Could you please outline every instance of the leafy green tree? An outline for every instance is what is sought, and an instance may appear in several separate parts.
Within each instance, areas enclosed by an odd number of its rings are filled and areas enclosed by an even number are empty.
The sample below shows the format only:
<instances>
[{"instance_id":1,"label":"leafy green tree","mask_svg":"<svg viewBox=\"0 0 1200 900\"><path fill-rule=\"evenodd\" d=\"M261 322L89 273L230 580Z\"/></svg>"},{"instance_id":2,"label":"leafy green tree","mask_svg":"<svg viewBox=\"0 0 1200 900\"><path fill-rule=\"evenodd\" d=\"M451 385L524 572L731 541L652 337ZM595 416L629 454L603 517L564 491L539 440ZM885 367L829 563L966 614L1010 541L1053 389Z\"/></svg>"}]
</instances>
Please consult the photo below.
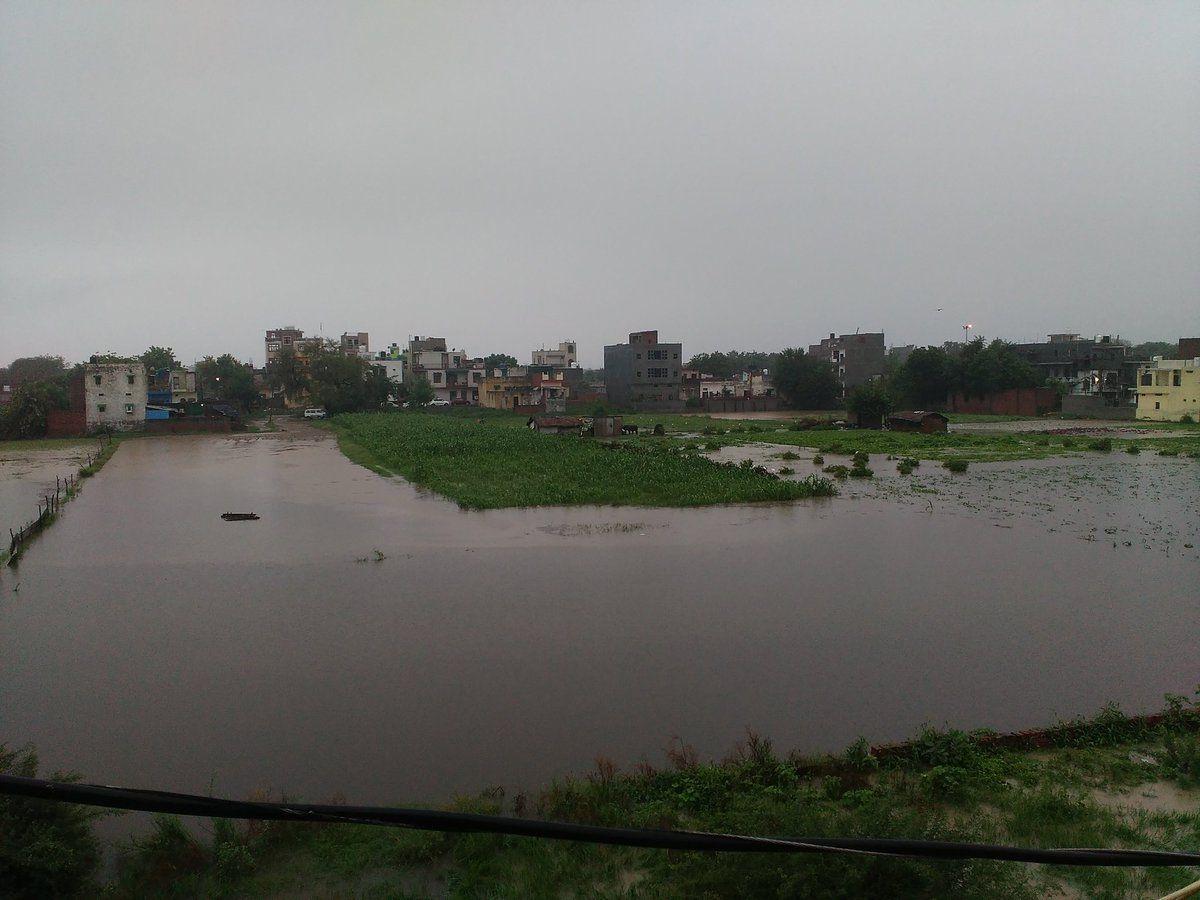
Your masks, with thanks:
<instances>
[{"instance_id":1,"label":"leafy green tree","mask_svg":"<svg viewBox=\"0 0 1200 900\"><path fill-rule=\"evenodd\" d=\"M494 353L484 357L484 363L487 370L504 367L514 367L518 365L517 359L511 355L499 353Z\"/></svg>"},{"instance_id":2,"label":"leafy green tree","mask_svg":"<svg viewBox=\"0 0 1200 900\"><path fill-rule=\"evenodd\" d=\"M388 397L391 385L384 372L360 357L345 355L334 345L326 344L311 349L308 362L309 389L313 398L331 413L381 409Z\"/></svg>"},{"instance_id":3,"label":"leafy green tree","mask_svg":"<svg viewBox=\"0 0 1200 900\"><path fill-rule=\"evenodd\" d=\"M286 398L297 398L308 392L309 381L305 363L296 353L292 345L284 345L266 367L266 377L268 385L275 391L282 391Z\"/></svg>"},{"instance_id":4,"label":"leafy green tree","mask_svg":"<svg viewBox=\"0 0 1200 900\"><path fill-rule=\"evenodd\" d=\"M43 355L32 357L16 358L8 367L8 377L13 384L21 384L51 380L63 376L67 372L63 356Z\"/></svg>"},{"instance_id":5,"label":"leafy green tree","mask_svg":"<svg viewBox=\"0 0 1200 900\"><path fill-rule=\"evenodd\" d=\"M218 357L207 356L196 365L197 387L201 396L206 399L221 399L234 401L248 412L258 400L258 392L255 386L253 372L249 367L230 354L224 354Z\"/></svg>"},{"instance_id":6,"label":"leafy green tree","mask_svg":"<svg viewBox=\"0 0 1200 900\"><path fill-rule=\"evenodd\" d=\"M1161 356L1165 358L1178 358L1178 344L1174 342L1151 341L1131 346L1129 352L1130 357L1137 360L1148 360L1156 356Z\"/></svg>"},{"instance_id":7,"label":"leafy green tree","mask_svg":"<svg viewBox=\"0 0 1200 900\"><path fill-rule=\"evenodd\" d=\"M865 427L882 427L883 420L894 407L894 400L882 379L875 379L856 386L847 397L846 406L849 413L857 418L859 425Z\"/></svg>"},{"instance_id":8,"label":"leafy green tree","mask_svg":"<svg viewBox=\"0 0 1200 900\"><path fill-rule=\"evenodd\" d=\"M172 348L167 348L156 346L152 346L142 353L140 358L146 369L148 376L159 370L170 370L178 368L179 364L175 357Z\"/></svg>"},{"instance_id":9,"label":"leafy green tree","mask_svg":"<svg viewBox=\"0 0 1200 900\"><path fill-rule=\"evenodd\" d=\"M411 381L408 387L408 401L413 408L420 408L425 406L435 398L434 390L427 377L422 374L418 374Z\"/></svg>"},{"instance_id":10,"label":"leafy green tree","mask_svg":"<svg viewBox=\"0 0 1200 900\"><path fill-rule=\"evenodd\" d=\"M832 409L838 406L841 393L841 387L833 367L829 362L812 357L800 348L789 348L778 354L773 371L774 384L781 397L792 407L798 409Z\"/></svg>"},{"instance_id":11,"label":"leafy green tree","mask_svg":"<svg viewBox=\"0 0 1200 900\"><path fill-rule=\"evenodd\" d=\"M765 370L773 371L781 354L762 351L743 351L731 350L724 352L720 351L696 354L687 363L688 368L696 369L706 374L711 374L720 379L727 379L738 373L745 371L750 372Z\"/></svg>"},{"instance_id":12,"label":"leafy green tree","mask_svg":"<svg viewBox=\"0 0 1200 900\"><path fill-rule=\"evenodd\" d=\"M100 847L91 824L102 813L79 805L4 795L0 800L0 882L5 897L23 898L95 896L100 891L95 879L101 858ZM31 750L15 751L0 743L0 773L32 778L38 775L38 756ZM75 776L56 773L49 776L52 780L67 781L78 780Z\"/></svg>"},{"instance_id":13,"label":"leafy green tree","mask_svg":"<svg viewBox=\"0 0 1200 900\"><path fill-rule=\"evenodd\" d=\"M954 362L942 347L918 347L913 350L904 364L896 372L891 383L895 395L914 408L936 408L944 405L952 389L956 373Z\"/></svg>"},{"instance_id":14,"label":"leafy green tree","mask_svg":"<svg viewBox=\"0 0 1200 900\"><path fill-rule=\"evenodd\" d=\"M68 397L65 385L59 380L20 383L15 389L11 400L0 415L0 439L24 439L42 437L46 434L48 413L52 410L68 408Z\"/></svg>"}]
</instances>

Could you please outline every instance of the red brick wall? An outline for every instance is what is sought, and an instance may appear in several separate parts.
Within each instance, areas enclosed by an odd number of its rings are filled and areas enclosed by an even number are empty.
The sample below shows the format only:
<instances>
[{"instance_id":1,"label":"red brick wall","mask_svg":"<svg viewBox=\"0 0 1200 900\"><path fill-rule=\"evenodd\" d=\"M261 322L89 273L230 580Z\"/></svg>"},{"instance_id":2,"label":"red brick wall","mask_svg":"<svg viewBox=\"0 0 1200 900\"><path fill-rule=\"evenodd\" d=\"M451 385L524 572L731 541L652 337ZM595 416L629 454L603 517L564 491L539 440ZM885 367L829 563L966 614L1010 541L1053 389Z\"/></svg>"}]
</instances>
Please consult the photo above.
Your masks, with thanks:
<instances>
[{"instance_id":1,"label":"red brick wall","mask_svg":"<svg viewBox=\"0 0 1200 900\"><path fill-rule=\"evenodd\" d=\"M81 408L77 410L50 410L47 414L47 437L56 438L83 436L86 432L85 411Z\"/></svg>"},{"instance_id":2,"label":"red brick wall","mask_svg":"<svg viewBox=\"0 0 1200 900\"><path fill-rule=\"evenodd\" d=\"M1028 389L1012 389L995 393L981 398L973 397L968 398L961 394L952 395L948 401L949 411L958 413L979 414L1036 416L1054 411L1059 406L1059 396L1053 388L1030 388Z\"/></svg>"}]
</instances>

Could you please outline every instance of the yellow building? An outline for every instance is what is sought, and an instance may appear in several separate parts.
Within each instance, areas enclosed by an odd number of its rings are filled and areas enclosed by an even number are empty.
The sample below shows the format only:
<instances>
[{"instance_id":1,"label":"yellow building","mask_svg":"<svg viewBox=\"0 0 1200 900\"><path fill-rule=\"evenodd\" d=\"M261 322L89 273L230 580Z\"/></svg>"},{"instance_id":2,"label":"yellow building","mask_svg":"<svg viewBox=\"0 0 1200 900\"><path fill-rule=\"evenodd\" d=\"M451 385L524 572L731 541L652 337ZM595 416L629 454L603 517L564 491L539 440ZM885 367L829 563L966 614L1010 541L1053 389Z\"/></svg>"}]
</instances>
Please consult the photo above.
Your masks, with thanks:
<instances>
[{"instance_id":1,"label":"yellow building","mask_svg":"<svg viewBox=\"0 0 1200 900\"><path fill-rule=\"evenodd\" d=\"M1150 365L1139 368L1137 380L1137 418L1164 421L1178 421L1187 414L1194 421L1200 422L1200 358L1184 360L1155 358Z\"/></svg>"}]
</instances>

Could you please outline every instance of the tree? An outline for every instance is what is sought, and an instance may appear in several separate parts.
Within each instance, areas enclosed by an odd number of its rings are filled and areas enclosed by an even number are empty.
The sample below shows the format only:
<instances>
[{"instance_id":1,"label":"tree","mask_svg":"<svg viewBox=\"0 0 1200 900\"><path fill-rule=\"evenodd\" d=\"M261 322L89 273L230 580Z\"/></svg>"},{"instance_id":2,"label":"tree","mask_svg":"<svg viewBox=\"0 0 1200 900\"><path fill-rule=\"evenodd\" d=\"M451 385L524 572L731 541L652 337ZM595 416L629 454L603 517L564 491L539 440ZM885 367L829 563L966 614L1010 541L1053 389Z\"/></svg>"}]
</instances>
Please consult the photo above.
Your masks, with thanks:
<instances>
[{"instance_id":1,"label":"tree","mask_svg":"<svg viewBox=\"0 0 1200 900\"><path fill-rule=\"evenodd\" d=\"M789 348L778 354L773 371L773 379L777 390L790 406L797 409L832 409L837 407L841 393L841 387L831 363L810 356L799 348Z\"/></svg>"},{"instance_id":2,"label":"tree","mask_svg":"<svg viewBox=\"0 0 1200 900\"><path fill-rule=\"evenodd\" d=\"M146 369L148 377L162 369L170 370L178 368L179 364L175 357L172 349L156 346L152 346L142 353L140 358Z\"/></svg>"},{"instance_id":3,"label":"tree","mask_svg":"<svg viewBox=\"0 0 1200 900\"><path fill-rule=\"evenodd\" d=\"M65 409L69 406L67 391L61 379L37 382L24 382L17 386L9 403L0 414L0 439L22 439L42 437L46 434L48 413L54 409Z\"/></svg>"},{"instance_id":4,"label":"tree","mask_svg":"<svg viewBox=\"0 0 1200 900\"><path fill-rule=\"evenodd\" d=\"M743 351L732 350L724 352L720 351L696 354L687 363L687 368L696 369L706 374L711 374L720 379L727 379L742 371L754 372L766 369L773 371L777 364L781 354L762 351Z\"/></svg>"},{"instance_id":5,"label":"tree","mask_svg":"<svg viewBox=\"0 0 1200 900\"><path fill-rule=\"evenodd\" d=\"M496 368L514 367L518 365L517 359L511 355L499 353L493 353L484 358L485 368L489 371Z\"/></svg>"},{"instance_id":6,"label":"tree","mask_svg":"<svg viewBox=\"0 0 1200 900\"><path fill-rule=\"evenodd\" d=\"M229 354L224 354L218 357L207 356L196 365L197 387L201 396L207 399L220 399L236 401L246 411L250 410L258 398L258 392L254 384L253 372L248 366Z\"/></svg>"},{"instance_id":7,"label":"tree","mask_svg":"<svg viewBox=\"0 0 1200 900\"><path fill-rule=\"evenodd\" d=\"M1157 355L1167 359L1178 358L1178 344L1173 342L1151 341L1131 346L1129 350L1129 357L1136 360L1148 360Z\"/></svg>"},{"instance_id":8,"label":"tree","mask_svg":"<svg viewBox=\"0 0 1200 900\"><path fill-rule=\"evenodd\" d=\"M334 413L380 409L386 402L391 386L385 372L360 357L345 355L337 346L329 343L311 349L308 362L310 394L328 411Z\"/></svg>"},{"instance_id":9,"label":"tree","mask_svg":"<svg viewBox=\"0 0 1200 900\"><path fill-rule=\"evenodd\" d=\"M420 408L425 406L434 399L435 395L432 386L427 377L422 374L418 374L412 380L408 388L408 399L412 408Z\"/></svg>"},{"instance_id":10,"label":"tree","mask_svg":"<svg viewBox=\"0 0 1200 900\"><path fill-rule=\"evenodd\" d=\"M944 349L937 347L918 347L913 350L904 364L898 368L892 381L892 386L895 396L904 398L905 402L915 408L930 409L944 405L951 390L955 369L952 361Z\"/></svg>"},{"instance_id":11,"label":"tree","mask_svg":"<svg viewBox=\"0 0 1200 900\"><path fill-rule=\"evenodd\" d=\"M849 394L846 404L848 412L856 418L861 427L882 428L883 420L892 409L894 401L882 379L875 379L856 386Z\"/></svg>"},{"instance_id":12,"label":"tree","mask_svg":"<svg viewBox=\"0 0 1200 900\"><path fill-rule=\"evenodd\" d=\"M304 361L300 359L291 345L285 345L280 348L275 358L268 362L266 369L267 384L275 391L282 391L286 398L295 398L307 392L309 385Z\"/></svg>"},{"instance_id":13,"label":"tree","mask_svg":"<svg viewBox=\"0 0 1200 900\"><path fill-rule=\"evenodd\" d=\"M8 366L8 377L13 385L52 380L66 374L66 367L63 357L51 355L41 355L41 356L17 358Z\"/></svg>"}]
</instances>

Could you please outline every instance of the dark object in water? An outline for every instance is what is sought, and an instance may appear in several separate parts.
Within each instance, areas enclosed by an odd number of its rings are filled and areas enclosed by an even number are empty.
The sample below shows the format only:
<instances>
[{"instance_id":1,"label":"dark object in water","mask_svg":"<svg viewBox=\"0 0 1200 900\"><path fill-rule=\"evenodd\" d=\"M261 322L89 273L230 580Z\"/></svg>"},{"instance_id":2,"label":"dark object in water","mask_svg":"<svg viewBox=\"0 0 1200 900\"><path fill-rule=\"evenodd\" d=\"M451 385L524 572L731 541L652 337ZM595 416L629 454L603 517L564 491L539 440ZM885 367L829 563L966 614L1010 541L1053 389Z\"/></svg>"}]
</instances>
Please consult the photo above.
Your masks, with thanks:
<instances>
[{"instance_id":1,"label":"dark object in water","mask_svg":"<svg viewBox=\"0 0 1200 900\"><path fill-rule=\"evenodd\" d=\"M254 513L236 513L226 512L220 516L223 520L230 521L258 520L260 517Z\"/></svg>"}]
</instances>

